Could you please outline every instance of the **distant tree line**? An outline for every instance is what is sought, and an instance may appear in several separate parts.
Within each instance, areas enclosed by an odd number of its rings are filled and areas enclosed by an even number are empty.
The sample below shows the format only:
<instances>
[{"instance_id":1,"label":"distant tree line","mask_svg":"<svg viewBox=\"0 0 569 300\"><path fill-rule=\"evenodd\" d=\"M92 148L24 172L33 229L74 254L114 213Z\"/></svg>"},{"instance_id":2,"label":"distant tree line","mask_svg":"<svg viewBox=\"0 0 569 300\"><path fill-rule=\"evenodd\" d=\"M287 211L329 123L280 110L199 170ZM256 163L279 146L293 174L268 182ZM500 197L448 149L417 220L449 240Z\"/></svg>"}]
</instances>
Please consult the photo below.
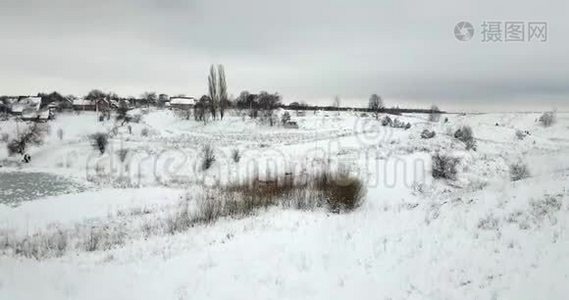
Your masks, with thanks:
<instances>
[{"instance_id":1,"label":"distant tree line","mask_svg":"<svg viewBox=\"0 0 569 300\"><path fill-rule=\"evenodd\" d=\"M273 117L273 111L278 108L283 106L281 102L281 96L277 93L269 93L265 91L262 91L257 94L252 94L247 91L243 91L235 101L235 107L240 110L249 110L249 116L254 119L260 117L267 121L271 126L274 125L275 121Z\"/></svg>"}]
</instances>

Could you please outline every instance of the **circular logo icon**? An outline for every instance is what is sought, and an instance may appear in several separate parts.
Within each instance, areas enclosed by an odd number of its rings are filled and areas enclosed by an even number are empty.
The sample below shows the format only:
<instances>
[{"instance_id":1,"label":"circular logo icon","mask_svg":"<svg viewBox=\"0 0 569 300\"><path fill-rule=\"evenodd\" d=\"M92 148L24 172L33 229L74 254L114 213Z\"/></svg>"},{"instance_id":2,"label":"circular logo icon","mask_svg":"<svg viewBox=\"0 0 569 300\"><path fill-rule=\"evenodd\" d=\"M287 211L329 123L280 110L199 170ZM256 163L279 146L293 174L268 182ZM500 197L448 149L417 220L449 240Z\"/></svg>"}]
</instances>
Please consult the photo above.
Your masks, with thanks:
<instances>
[{"instance_id":1,"label":"circular logo icon","mask_svg":"<svg viewBox=\"0 0 569 300\"><path fill-rule=\"evenodd\" d=\"M474 33L474 28L471 23L464 21L457 23L454 29L454 34L457 40L462 41L467 41L471 39L473 37Z\"/></svg>"}]
</instances>

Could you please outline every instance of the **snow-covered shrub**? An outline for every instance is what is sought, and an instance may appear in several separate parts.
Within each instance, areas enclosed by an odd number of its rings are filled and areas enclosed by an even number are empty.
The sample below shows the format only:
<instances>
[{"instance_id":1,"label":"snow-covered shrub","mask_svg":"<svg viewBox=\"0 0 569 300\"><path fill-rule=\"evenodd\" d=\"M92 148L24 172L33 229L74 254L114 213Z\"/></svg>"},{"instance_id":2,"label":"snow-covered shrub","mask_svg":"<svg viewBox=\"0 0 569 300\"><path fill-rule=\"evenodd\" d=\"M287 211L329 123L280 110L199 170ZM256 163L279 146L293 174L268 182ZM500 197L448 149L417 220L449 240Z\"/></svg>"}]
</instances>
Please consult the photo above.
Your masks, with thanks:
<instances>
[{"instance_id":1,"label":"snow-covered shrub","mask_svg":"<svg viewBox=\"0 0 569 300\"><path fill-rule=\"evenodd\" d=\"M128 104L126 100L120 100L119 103L118 107L116 111L117 112L116 119L119 120L123 120L126 122L130 121L129 120L129 118L127 114L129 109L129 108Z\"/></svg>"},{"instance_id":2,"label":"snow-covered shrub","mask_svg":"<svg viewBox=\"0 0 569 300\"><path fill-rule=\"evenodd\" d=\"M425 139L429 139L435 137L436 134L435 131L429 131L428 129L424 129L426 130L423 130L421 134L421 138Z\"/></svg>"},{"instance_id":3,"label":"snow-covered shrub","mask_svg":"<svg viewBox=\"0 0 569 300\"><path fill-rule=\"evenodd\" d=\"M512 181L516 181L530 177L530 173L528 168L527 165L521 162L516 162L518 163L511 164L509 168L510 177Z\"/></svg>"},{"instance_id":4,"label":"snow-covered shrub","mask_svg":"<svg viewBox=\"0 0 569 300\"><path fill-rule=\"evenodd\" d=\"M271 127L278 123L278 119L275 115L272 110L267 110L259 112L259 122L262 124L271 126Z\"/></svg>"},{"instance_id":5,"label":"snow-covered shrub","mask_svg":"<svg viewBox=\"0 0 569 300\"><path fill-rule=\"evenodd\" d=\"M91 135L92 145L96 150L99 150L101 154L105 154L106 148L108 144L108 134L99 132Z\"/></svg>"},{"instance_id":6,"label":"snow-covered shrub","mask_svg":"<svg viewBox=\"0 0 569 300\"><path fill-rule=\"evenodd\" d=\"M166 229L168 233L172 234L184 231L191 227L195 222L190 214L188 205L188 201L184 201L179 204L177 210L171 216L166 219Z\"/></svg>"},{"instance_id":7,"label":"snow-covered shrub","mask_svg":"<svg viewBox=\"0 0 569 300\"><path fill-rule=\"evenodd\" d=\"M441 113L438 107L434 105L432 107L431 105L431 110L429 114L428 120L431 122L439 122L441 114Z\"/></svg>"},{"instance_id":8,"label":"snow-covered shrub","mask_svg":"<svg viewBox=\"0 0 569 300\"><path fill-rule=\"evenodd\" d=\"M554 112L545 112L540 116L539 121L544 127L548 127L552 126L555 122L556 121L556 117Z\"/></svg>"},{"instance_id":9,"label":"snow-covered shrub","mask_svg":"<svg viewBox=\"0 0 569 300\"><path fill-rule=\"evenodd\" d=\"M523 140L527 135L527 133L523 131L519 130L516 130L515 135L518 140Z\"/></svg>"},{"instance_id":10,"label":"snow-covered shrub","mask_svg":"<svg viewBox=\"0 0 569 300\"><path fill-rule=\"evenodd\" d=\"M57 229L55 232L47 233L38 233L20 240L13 240L6 243L3 247L12 249L15 255L18 255L29 258L33 258L37 260L47 257L63 255L69 245L67 233Z\"/></svg>"},{"instance_id":11,"label":"snow-covered shrub","mask_svg":"<svg viewBox=\"0 0 569 300\"><path fill-rule=\"evenodd\" d=\"M485 230L497 230L499 227L500 220L491 214L479 220L478 226L476 226L480 229Z\"/></svg>"},{"instance_id":12,"label":"snow-covered shrub","mask_svg":"<svg viewBox=\"0 0 569 300\"><path fill-rule=\"evenodd\" d=\"M233 149L232 152L232 157L233 161L237 163L238 162L240 161L241 157L241 155L239 149Z\"/></svg>"},{"instance_id":13,"label":"snow-covered shrub","mask_svg":"<svg viewBox=\"0 0 569 300\"><path fill-rule=\"evenodd\" d=\"M473 149L471 150L476 150L476 142L474 138L472 128L469 126L463 126L457 130L454 135L455 138L461 141L466 145L466 149L468 150Z\"/></svg>"},{"instance_id":14,"label":"snow-covered shrub","mask_svg":"<svg viewBox=\"0 0 569 300\"><path fill-rule=\"evenodd\" d=\"M385 116L381 121L381 125L384 126L388 126L394 128L400 128L407 129L411 128L411 124L409 122L407 123L400 121L398 118L392 119L388 116Z\"/></svg>"},{"instance_id":15,"label":"snow-covered shrub","mask_svg":"<svg viewBox=\"0 0 569 300\"><path fill-rule=\"evenodd\" d=\"M9 141L9 134L7 133L2 133L0 137L0 141L6 143Z\"/></svg>"},{"instance_id":16,"label":"snow-covered shrub","mask_svg":"<svg viewBox=\"0 0 569 300\"><path fill-rule=\"evenodd\" d=\"M397 118L396 117L393 121L391 126L395 128L403 128L407 125L405 123L401 121Z\"/></svg>"},{"instance_id":17,"label":"snow-covered shrub","mask_svg":"<svg viewBox=\"0 0 569 300\"><path fill-rule=\"evenodd\" d=\"M291 129L298 129L299 127L297 123L297 122L290 121L284 124L285 129L286 128Z\"/></svg>"},{"instance_id":18,"label":"snow-covered shrub","mask_svg":"<svg viewBox=\"0 0 569 300\"><path fill-rule=\"evenodd\" d=\"M141 136L146 137L148 137L149 133L149 129L147 128L143 128L141 131Z\"/></svg>"},{"instance_id":19,"label":"snow-covered shrub","mask_svg":"<svg viewBox=\"0 0 569 300\"><path fill-rule=\"evenodd\" d=\"M202 150L203 155L202 162L202 170L206 170L210 168L215 161L215 155L213 149L210 145L205 145Z\"/></svg>"},{"instance_id":20,"label":"snow-covered shrub","mask_svg":"<svg viewBox=\"0 0 569 300\"><path fill-rule=\"evenodd\" d=\"M201 198L195 215L190 216L190 223L211 223L222 217L240 217L250 215L259 209L274 206L288 207L305 210L310 210L321 207L326 208L330 211L336 213L351 211L360 206L364 193L364 185L360 180L343 174L327 172L323 172L314 176L298 179L293 176L285 176L285 179L279 180L253 178L249 183L231 185L221 190L214 191Z\"/></svg>"},{"instance_id":21,"label":"snow-covered shrub","mask_svg":"<svg viewBox=\"0 0 569 300\"><path fill-rule=\"evenodd\" d=\"M456 157L448 156L450 155L441 154L437 152L432 157L432 174L433 178L440 178L452 180L455 180L457 175L457 167L460 161L460 159Z\"/></svg>"},{"instance_id":22,"label":"snow-covered shrub","mask_svg":"<svg viewBox=\"0 0 569 300\"><path fill-rule=\"evenodd\" d=\"M321 192L323 192L327 200L328 208L333 212L350 211L360 206L363 195L364 189L362 181L354 177L350 177L345 173L334 174L327 172L323 172L318 174L314 180L315 184L315 189Z\"/></svg>"},{"instance_id":23,"label":"snow-covered shrub","mask_svg":"<svg viewBox=\"0 0 569 300\"><path fill-rule=\"evenodd\" d=\"M129 152L129 149L119 149L117 153L120 161L123 163L125 162Z\"/></svg>"},{"instance_id":24,"label":"snow-covered shrub","mask_svg":"<svg viewBox=\"0 0 569 300\"><path fill-rule=\"evenodd\" d=\"M40 145L43 141L43 137L48 128L42 127L36 123L26 129L22 134L15 138L7 144L7 148L9 155L20 154L24 154L26 149L30 145Z\"/></svg>"},{"instance_id":25,"label":"snow-covered shrub","mask_svg":"<svg viewBox=\"0 0 569 300\"><path fill-rule=\"evenodd\" d=\"M530 201L530 212L533 217L540 219L546 216L550 216L551 214L560 210L562 206L562 202L559 196L546 195L544 199L540 200L534 200Z\"/></svg>"},{"instance_id":26,"label":"snow-covered shrub","mask_svg":"<svg viewBox=\"0 0 569 300\"><path fill-rule=\"evenodd\" d=\"M198 212L190 221L194 223L202 223L209 224L214 222L218 220L219 218L232 215L226 208L232 206L226 204L236 203L234 198L229 198L225 203L216 199L216 195L208 194L199 202L198 208Z\"/></svg>"},{"instance_id":27,"label":"snow-covered shrub","mask_svg":"<svg viewBox=\"0 0 569 300\"><path fill-rule=\"evenodd\" d=\"M284 113L281 117L281 122L283 125L288 123L289 121L290 123L291 117L289 112L284 112Z\"/></svg>"},{"instance_id":28,"label":"snow-covered shrub","mask_svg":"<svg viewBox=\"0 0 569 300\"><path fill-rule=\"evenodd\" d=\"M91 228L87 238L84 242L83 246L85 251L90 251L88 252L103 250L107 250L123 245L126 238L126 234L124 226L111 227L113 226L94 227Z\"/></svg>"},{"instance_id":29,"label":"snow-covered shrub","mask_svg":"<svg viewBox=\"0 0 569 300\"><path fill-rule=\"evenodd\" d=\"M140 123L140 122L142 119L142 115L140 114L136 114L130 117L130 122L136 123Z\"/></svg>"}]
</instances>

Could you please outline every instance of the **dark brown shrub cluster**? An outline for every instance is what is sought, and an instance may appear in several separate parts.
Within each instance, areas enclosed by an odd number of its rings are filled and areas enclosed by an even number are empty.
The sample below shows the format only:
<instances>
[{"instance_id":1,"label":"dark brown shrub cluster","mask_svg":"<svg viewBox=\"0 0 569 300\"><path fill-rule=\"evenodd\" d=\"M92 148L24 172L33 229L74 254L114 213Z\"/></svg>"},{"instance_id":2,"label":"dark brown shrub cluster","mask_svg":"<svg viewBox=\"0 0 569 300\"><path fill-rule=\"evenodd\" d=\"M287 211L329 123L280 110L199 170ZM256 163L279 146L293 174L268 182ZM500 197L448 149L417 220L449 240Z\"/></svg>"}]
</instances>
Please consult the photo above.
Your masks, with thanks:
<instances>
[{"instance_id":1,"label":"dark brown shrub cluster","mask_svg":"<svg viewBox=\"0 0 569 300\"><path fill-rule=\"evenodd\" d=\"M95 149L99 150L101 154L105 153L108 142L109 135L105 133L99 132L101 133L96 133L91 135L90 137L91 139L92 145Z\"/></svg>"},{"instance_id":2,"label":"dark brown shrub cluster","mask_svg":"<svg viewBox=\"0 0 569 300\"><path fill-rule=\"evenodd\" d=\"M460 160L459 158L450 156L445 154L435 153L432 157L432 174L433 178L440 178L452 180L455 180L457 176L457 167Z\"/></svg>"}]
</instances>

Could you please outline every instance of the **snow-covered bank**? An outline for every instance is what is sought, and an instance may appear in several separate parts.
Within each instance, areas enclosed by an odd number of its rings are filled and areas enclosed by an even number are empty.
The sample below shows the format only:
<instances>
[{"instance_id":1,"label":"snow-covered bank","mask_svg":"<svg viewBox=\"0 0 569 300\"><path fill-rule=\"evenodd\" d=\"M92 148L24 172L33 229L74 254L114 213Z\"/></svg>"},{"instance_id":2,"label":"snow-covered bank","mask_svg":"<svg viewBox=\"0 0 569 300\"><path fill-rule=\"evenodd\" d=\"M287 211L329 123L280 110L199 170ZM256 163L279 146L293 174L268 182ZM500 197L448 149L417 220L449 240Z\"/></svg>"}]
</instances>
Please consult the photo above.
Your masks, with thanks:
<instances>
[{"instance_id":1,"label":"snow-covered bank","mask_svg":"<svg viewBox=\"0 0 569 300\"><path fill-rule=\"evenodd\" d=\"M448 123L429 123L423 115L400 116L401 120L413 124L409 130L382 127L376 120L351 113L293 116L298 122L300 129L270 128L237 116L206 124L178 119L167 111L155 111L143 116L141 123L132 125L132 135L122 126L111 140L113 146L140 150L149 154L151 163L142 164L137 160L132 165L151 175L135 187L114 188L113 179L82 193L43 198L14 207L0 206L0 235L17 237L58 228L76 228L91 224L124 225L133 229L144 220L168 214L182 198L199 192L203 183L212 187L256 174L252 170L274 175L292 170L301 174L323 166L346 168L366 182L368 187L364 204L349 214L332 214L322 210L303 211L273 207L244 218L223 218L212 224L195 226L176 234L142 235L104 251L72 251L60 257L38 261L7 253L0 256L0 299L157 299L341 298L442 299L563 299L568 292L569 264L567 231L569 227L569 164L568 115L560 114L554 127L543 128L536 121L538 114L449 115ZM32 163L19 168L64 174L88 183L89 157L108 167L111 163L93 149L87 136L98 131L113 129L115 123L98 123L92 115L85 114L78 116L62 116L51 124L52 130L44 145L32 148ZM456 182L431 178L430 155L438 150L461 158ZM466 151L463 144L452 137L453 130L463 125L471 125L478 145L477 151ZM207 172L194 167L205 144L214 145L217 160ZM529 165L530 177L514 182L510 180L509 165L519 160ZM121 173L116 162L103 173L138 180L137 173ZM53 132L57 126L72 127L61 141ZM422 129L433 129L437 135L431 139L420 139ZM229 155L234 148L241 149L242 159L235 163ZM526 130L531 134L519 141L515 130ZM181 156L158 156L174 148ZM63 160L70 151L75 152L73 159ZM149 136L141 135L142 128L149 128Z\"/></svg>"}]
</instances>

